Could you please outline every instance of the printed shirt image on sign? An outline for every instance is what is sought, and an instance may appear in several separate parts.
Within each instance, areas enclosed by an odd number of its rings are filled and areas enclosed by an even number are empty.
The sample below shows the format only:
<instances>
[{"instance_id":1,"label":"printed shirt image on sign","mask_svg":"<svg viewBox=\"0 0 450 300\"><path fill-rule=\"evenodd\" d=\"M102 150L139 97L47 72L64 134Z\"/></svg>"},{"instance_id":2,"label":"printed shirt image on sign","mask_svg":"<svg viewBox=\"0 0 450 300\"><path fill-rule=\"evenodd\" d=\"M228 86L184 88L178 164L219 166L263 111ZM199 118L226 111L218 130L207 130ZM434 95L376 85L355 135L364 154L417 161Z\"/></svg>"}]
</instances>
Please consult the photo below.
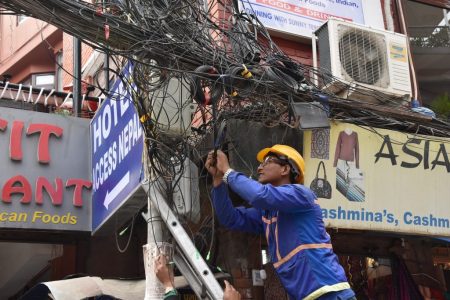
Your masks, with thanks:
<instances>
[{"instance_id":1,"label":"printed shirt image on sign","mask_svg":"<svg viewBox=\"0 0 450 300\"><path fill-rule=\"evenodd\" d=\"M114 83L110 96L103 103L92 120L90 126L91 147L92 155L92 182L93 186L92 213L92 231L94 232L102 226L111 216L118 209L131 197L140 186L142 174L143 132L138 115L132 101L132 93L120 78ZM131 75L132 64L127 64L122 73L125 79Z\"/></svg>"},{"instance_id":2,"label":"printed shirt image on sign","mask_svg":"<svg viewBox=\"0 0 450 300\"><path fill-rule=\"evenodd\" d=\"M240 9L251 15L255 15L265 27L290 34L311 37L313 32L331 17L335 17L361 24L365 24L363 11L362 0L289 0L244 0L239 3Z\"/></svg>"}]
</instances>

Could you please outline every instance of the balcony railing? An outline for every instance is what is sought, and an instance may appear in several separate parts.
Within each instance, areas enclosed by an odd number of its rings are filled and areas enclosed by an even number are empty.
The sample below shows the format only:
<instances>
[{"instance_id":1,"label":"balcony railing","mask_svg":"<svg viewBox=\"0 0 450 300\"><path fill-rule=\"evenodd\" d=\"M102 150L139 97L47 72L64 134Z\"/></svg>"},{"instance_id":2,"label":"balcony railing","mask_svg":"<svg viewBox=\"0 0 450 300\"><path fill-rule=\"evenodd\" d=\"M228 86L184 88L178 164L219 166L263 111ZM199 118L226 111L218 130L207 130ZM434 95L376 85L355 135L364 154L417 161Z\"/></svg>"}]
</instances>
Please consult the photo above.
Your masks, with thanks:
<instances>
[{"instance_id":1,"label":"balcony railing","mask_svg":"<svg viewBox=\"0 0 450 300\"><path fill-rule=\"evenodd\" d=\"M450 47L450 28L446 26L422 26L418 27L408 27L411 45L422 48L431 48L446 47Z\"/></svg>"}]
</instances>

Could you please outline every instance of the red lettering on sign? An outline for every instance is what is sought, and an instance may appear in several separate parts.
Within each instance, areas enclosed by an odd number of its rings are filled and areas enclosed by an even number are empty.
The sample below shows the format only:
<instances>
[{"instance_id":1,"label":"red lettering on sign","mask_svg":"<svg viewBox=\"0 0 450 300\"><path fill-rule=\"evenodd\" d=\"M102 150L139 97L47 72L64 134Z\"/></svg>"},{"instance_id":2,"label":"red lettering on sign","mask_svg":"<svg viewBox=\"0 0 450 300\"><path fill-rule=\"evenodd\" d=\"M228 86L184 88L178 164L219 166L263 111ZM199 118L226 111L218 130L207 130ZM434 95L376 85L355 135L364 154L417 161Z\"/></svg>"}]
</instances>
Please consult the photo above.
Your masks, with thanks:
<instances>
[{"instance_id":1,"label":"red lettering on sign","mask_svg":"<svg viewBox=\"0 0 450 300\"><path fill-rule=\"evenodd\" d=\"M16 160L18 161L22 160L22 130L24 126L24 123L20 121L14 121L13 124L11 132L10 141L10 157L12 160Z\"/></svg>"},{"instance_id":2,"label":"red lettering on sign","mask_svg":"<svg viewBox=\"0 0 450 300\"><path fill-rule=\"evenodd\" d=\"M8 122L6 120L0 119L0 130L3 131L6 129Z\"/></svg>"},{"instance_id":3,"label":"red lettering on sign","mask_svg":"<svg viewBox=\"0 0 450 300\"><path fill-rule=\"evenodd\" d=\"M12 194L23 194L22 199L19 201L22 203L30 203L32 197L32 193L31 186L28 181L24 176L18 175L9 179L5 184L3 188L2 194L2 198L3 202L10 203ZM20 184L19 186L16 184Z\"/></svg>"},{"instance_id":4,"label":"red lettering on sign","mask_svg":"<svg viewBox=\"0 0 450 300\"><path fill-rule=\"evenodd\" d=\"M91 189L92 185L92 182L86 180L73 178L74 179L68 179L66 185L66 187L75 186L73 195L73 205L78 207L82 207L83 205L82 192L84 187L87 189Z\"/></svg>"},{"instance_id":5,"label":"red lettering on sign","mask_svg":"<svg viewBox=\"0 0 450 300\"><path fill-rule=\"evenodd\" d=\"M30 124L27 131L27 136L36 133L40 133L38 145L38 161L41 163L49 163L51 159L50 160L49 145L49 139L52 134L59 138L62 136L63 130L62 128L57 126L46 124Z\"/></svg>"},{"instance_id":6,"label":"red lettering on sign","mask_svg":"<svg viewBox=\"0 0 450 300\"><path fill-rule=\"evenodd\" d=\"M51 200L53 205L57 205L58 206L62 204L63 194L63 182L61 178L56 178L55 180L55 184L56 188L54 188L50 182L44 177L38 177L36 183L36 203L41 205L42 203L43 205L43 190L45 189Z\"/></svg>"}]
</instances>

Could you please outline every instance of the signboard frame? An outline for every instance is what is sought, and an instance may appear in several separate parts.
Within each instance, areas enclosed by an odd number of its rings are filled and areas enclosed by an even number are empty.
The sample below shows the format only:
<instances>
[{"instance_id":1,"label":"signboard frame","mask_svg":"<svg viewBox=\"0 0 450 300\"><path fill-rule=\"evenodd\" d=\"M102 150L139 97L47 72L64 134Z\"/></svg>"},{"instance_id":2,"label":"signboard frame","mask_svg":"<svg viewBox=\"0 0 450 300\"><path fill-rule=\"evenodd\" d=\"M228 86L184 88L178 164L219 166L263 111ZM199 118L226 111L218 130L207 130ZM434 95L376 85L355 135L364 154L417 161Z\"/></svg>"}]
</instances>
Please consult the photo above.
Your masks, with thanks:
<instances>
[{"instance_id":1,"label":"signboard frame","mask_svg":"<svg viewBox=\"0 0 450 300\"><path fill-rule=\"evenodd\" d=\"M346 123L334 122L331 129L318 129L304 132L304 155L306 167L305 185L316 191L326 227L391 232L398 232L417 235L422 234L440 237L450 237L450 207L448 203L450 197L447 191L450 184L450 139L412 134L377 128L370 128Z\"/></svg>"},{"instance_id":2,"label":"signboard frame","mask_svg":"<svg viewBox=\"0 0 450 300\"><path fill-rule=\"evenodd\" d=\"M115 214L126 205L125 204L141 188L141 182L144 178L142 159L144 148L144 134L139 117L132 100L136 87L132 83L131 75L133 68L132 63L127 63L110 91L111 96L105 99L100 106L90 124L91 156L91 165L93 184L92 207L92 232L93 236Z\"/></svg>"},{"instance_id":3,"label":"signboard frame","mask_svg":"<svg viewBox=\"0 0 450 300\"><path fill-rule=\"evenodd\" d=\"M328 18L333 17L355 22L363 25L372 23L372 20L366 20L367 16L364 11L365 4L365 0L269 0L244 0L239 2L239 9L257 17L266 28L285 34L302 37L311 38L314 31L320 27Z\"/></svg>"},{"instance_id":4,"label":"signboard frame","mask_svg":"<svg viewBox=\"0 0 450 300\"><path fill-rule=\"evenodd\" d=\"M89 130L89 120L56 114L44 113L4 107L0 110L0 148L5 149L0 157L0 164L2 168L0 175L1 188L0 213L0 227L4 228L25 229L52 231L74 231L91 232L91 212L90 199L92 183L89 179L89 146L86 140Z\"/></svg>"}]
</instances>

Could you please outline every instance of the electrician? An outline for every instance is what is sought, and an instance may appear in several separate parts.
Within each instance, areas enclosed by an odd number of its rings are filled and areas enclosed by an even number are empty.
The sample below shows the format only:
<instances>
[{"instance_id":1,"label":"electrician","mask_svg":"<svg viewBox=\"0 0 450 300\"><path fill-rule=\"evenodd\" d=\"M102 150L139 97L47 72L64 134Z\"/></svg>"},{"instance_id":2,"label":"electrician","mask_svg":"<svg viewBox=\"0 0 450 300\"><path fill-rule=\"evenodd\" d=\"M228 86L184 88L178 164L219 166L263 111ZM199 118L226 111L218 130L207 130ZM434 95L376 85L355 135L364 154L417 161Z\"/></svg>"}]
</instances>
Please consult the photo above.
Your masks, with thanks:
<instances>
[{"instance_id":1,"label":"electrician","mask_svg":"<svg viewBox=\"0 0 450 300\"><path fill-rule=\"evenodd\" d=\"M258 170L258 181L250 179L243 174L232 169L225 154L221 151L209 153L205 166L213 178L212 200L220 223L227 228L265 235L269 246L269 252L275 269L284 287L291 299L313 299L328 300L335 299L356 300L355 295L347 281L344 271L332 249L330 238L325 228L320 207L317 203L315 194L308 188L303 185L304 181L305 166L303 158L294 148L284 145L275 145L260 151L257 155L257 159L260 163ZM228 188L232 190L251 205L252 208L234 207L229 197Z\"/></svg>"}]
</instances>

